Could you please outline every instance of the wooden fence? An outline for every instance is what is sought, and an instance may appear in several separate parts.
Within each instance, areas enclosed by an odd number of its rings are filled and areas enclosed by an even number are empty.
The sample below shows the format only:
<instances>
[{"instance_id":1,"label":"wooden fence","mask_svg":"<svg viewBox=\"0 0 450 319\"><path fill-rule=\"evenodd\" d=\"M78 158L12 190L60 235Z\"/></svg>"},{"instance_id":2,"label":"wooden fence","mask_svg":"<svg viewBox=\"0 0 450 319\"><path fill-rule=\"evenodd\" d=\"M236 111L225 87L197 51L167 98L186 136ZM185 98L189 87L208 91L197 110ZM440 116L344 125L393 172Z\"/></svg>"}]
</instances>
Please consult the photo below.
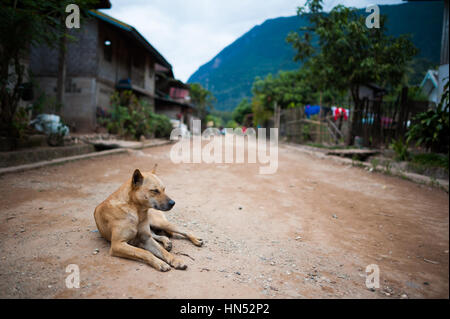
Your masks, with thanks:
<instances>
[{"instance_id":1,"label":"wooden fence","mask_svg":"<svg viewBox=\"0 0 450 319\"><path fill-rule=\"evenodd\" d=\"M353 135L358 136L362 145L368 147L378 147L389 144L392 139L404 138L408 128L411 124L412 119L417 113L425 111L428 107L428 102L407 101L407 90L403 90L402 95L394 102L385 102L367 99L363 100L362 106L358 112L352 105L350 108L350 118L347 120L341 119L334 121L333 115L324 114L322 109L320 114L307 119L303 107L283 110L277 110L273 120L269 121L269 127L279 127L279 137L290 142L304 144L308 143L327 144L344 144L348 139L353 118L356 117L356 121L353 127Z\"/></svg>"},{"instance_id":2,"label":"wooden fence","mask_svg":"<svg viewBox=\"0 0 450 319\"><path fill-rule=\"evenodd\" d=\"M369 147L377 147L389 144L394 139L404 139L408 128L410 127L413 117L417 114L424 111L428 108L428 102L408 101L405 99L395 102L390 102L372 101L367 99L363 101L363 106L360 112L353 112L353 116L357 117L356 125L353 132L355 136L359 136L362 140L363 145Z\"/></svg>"}]
</instances>

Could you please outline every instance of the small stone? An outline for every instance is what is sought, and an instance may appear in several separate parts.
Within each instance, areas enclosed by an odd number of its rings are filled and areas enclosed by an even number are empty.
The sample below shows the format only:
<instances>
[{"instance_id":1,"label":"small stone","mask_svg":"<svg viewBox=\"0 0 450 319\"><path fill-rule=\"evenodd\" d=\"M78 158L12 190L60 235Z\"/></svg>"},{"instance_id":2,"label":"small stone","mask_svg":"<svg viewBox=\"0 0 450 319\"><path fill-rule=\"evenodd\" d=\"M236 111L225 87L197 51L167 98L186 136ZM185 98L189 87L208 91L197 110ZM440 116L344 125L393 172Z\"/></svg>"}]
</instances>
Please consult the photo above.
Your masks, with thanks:
<instances>
[{"instance_id":1,"label":"small stone","mask_svg":"<svg viewBox=\"0 0 450 319\"><path fill-rule=\"evenodd\" d=\"M239 272L235 272L235 274L240 275L242 274Z\"/></svg>"},{"instance_id":2,"label":"small stone","mask_svg":"<svg viewBox=\"0 0 450 319\"><path fill-rule=\"evenodd\" d=\"M332 216L334 219L338 219L337 215L333 214Z\"/></svg>"},{"instance_id":3,"label":"small stone","mask_svg":"<svg viewBox=\"0 0 450 319\"><path fill-rule=\"evenodd\" d=\"M241 210L244 208L241 206L239 206L238 209Z\"/></svg>"},{"instance_id":4,"label":"small stone","mask_svg":"<svg viewBox=\"0 0 450 319\"><path fill-rule=\"evenodd\" d=\"M300 236L298 236L294 239L297 240L301 240L303 238Z\"/></svg>"},{"instance_id":5,"label":"small stone","mask_svg":"<svg viewBox=\"0 0 450 319\"><path fill-rule=\"evenodd\" d=\"M96 248L93 253L95 255L99 253L99 249L97 248Z\"/></svg>"},{"instance_id":6,"label":"small stone","mask_svg":"<svg viewBox=\"0 0 450 319\"><path fill-rule=\"evenodd\" d=\"M423 282L423 284L428 286L429 285L431 284L428 282Z\"/></svg>"},{"instance_id":7,"label":"small stone","mask_svg":"<svg viewBox=\"0 0 450 319\"><path fill-rule=\"evenodd\" d=\"M406 294L402 294L401 297L403 299L408 299L408 296Z\"/></svg>"}]
</instances>

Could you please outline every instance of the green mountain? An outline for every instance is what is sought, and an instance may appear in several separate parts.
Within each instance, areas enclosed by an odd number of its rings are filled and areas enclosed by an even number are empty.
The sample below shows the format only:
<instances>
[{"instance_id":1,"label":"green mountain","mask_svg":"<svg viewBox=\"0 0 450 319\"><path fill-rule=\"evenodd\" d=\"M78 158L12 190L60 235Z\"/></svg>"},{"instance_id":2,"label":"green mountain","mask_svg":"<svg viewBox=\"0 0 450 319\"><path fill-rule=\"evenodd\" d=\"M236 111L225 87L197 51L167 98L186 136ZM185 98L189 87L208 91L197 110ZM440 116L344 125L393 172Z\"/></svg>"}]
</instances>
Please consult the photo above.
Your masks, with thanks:
<instances>
[{"instance_id":1,"label":"green mountain","mask_svg":"<svg viewBox=\"0 0 450 319\"><path fill-rule=\"evenodd\" d=\"M188 83L199 83L210 90L217 97L216 109L223 111L233 110L244 97L251 97L251 87L256 76L263 77L270 73L275 74L282 70L292 70L300 67L300 63L293 61L295 51L285 40L289 32L295 31L308 24L306 19L296 16L266 20L263 24L256 26L220 52L217 56L201 67L189 78ZM426 68L431 64L438 64L439 60L443 17L443 1L435 2L412 2L396 5L386 5L380 6L380 12L388 17L388 33L395 36L402 34L411 34L413 43L419 48L418 61L415 65ZM415 81L423 75L419 74L415 76ZM365 10L361 10L361 14L366 14Z\"/></svg>"}]
</instances>

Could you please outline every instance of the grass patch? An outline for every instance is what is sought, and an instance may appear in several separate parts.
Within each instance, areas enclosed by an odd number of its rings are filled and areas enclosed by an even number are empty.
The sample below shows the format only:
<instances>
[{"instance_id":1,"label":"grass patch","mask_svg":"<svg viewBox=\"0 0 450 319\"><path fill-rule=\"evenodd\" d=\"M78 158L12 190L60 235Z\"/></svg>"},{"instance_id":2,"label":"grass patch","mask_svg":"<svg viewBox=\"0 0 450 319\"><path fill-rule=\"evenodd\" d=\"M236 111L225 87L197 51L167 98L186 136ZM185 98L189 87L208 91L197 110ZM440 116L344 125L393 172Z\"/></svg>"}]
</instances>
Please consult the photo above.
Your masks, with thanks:
<instances>
[{"instance_id":1,"label":"grass patch","mask_svg":"<svg viewBox=\"0 0 450 319\"><path fill-rule=\"evenodd\" d=\"M427 154L422 154L414 155L411 161L413 163L420 165L431 167L437 167L446 168L448 172L449 164L449 156L447 155L432 153L425 153Z\"/></svg>"},{"instance_id":2,"label":"grass patch","mask_svg":"<svg viewBox=\"0 0 450 319\"><path fill-rule=\"evenodd\" d=\"M424 174L433 176L439 171L443 173L448 176L449 172L449 156L447 155L432 153L421 154L413 155L411 160L408 164L408 170L410 170L420 174Z\"/></svg>"}]
</instances>

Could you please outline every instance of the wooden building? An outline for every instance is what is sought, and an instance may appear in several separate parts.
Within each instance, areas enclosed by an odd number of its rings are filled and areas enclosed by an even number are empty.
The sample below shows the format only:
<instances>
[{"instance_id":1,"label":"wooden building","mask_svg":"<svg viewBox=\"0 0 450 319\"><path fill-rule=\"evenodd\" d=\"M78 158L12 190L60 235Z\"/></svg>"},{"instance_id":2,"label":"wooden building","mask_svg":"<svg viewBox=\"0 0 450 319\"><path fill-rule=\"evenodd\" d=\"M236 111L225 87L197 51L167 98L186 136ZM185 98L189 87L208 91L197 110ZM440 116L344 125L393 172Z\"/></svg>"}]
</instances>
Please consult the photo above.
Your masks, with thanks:
<instances>
[{"instance_id":1,"label":"wooden building","mask_svg":"<svg viewBox=\"0 0 450 319\"><path fill-rule=\"evenodd\" d=\"M107 111L110 105L110 97L115 90L126 89L132 90L139 98L146 99L151 105L155 105L155 81L157 65L172 71L172 67L167 61L135 28L97 10L91 10L89 19L83 21L80 29L71 29L69 33L77 40L68 41L65 62L65 76L63 102L63 106L58 112L72 130L86 132L95 130L97 123L96 115L99 108ZM35 96L44 93L48 96L56 96L59 61L59 51L45 46L31 48L30 55L30 69L38 86Z\"/></svg>"}]
</instances>

